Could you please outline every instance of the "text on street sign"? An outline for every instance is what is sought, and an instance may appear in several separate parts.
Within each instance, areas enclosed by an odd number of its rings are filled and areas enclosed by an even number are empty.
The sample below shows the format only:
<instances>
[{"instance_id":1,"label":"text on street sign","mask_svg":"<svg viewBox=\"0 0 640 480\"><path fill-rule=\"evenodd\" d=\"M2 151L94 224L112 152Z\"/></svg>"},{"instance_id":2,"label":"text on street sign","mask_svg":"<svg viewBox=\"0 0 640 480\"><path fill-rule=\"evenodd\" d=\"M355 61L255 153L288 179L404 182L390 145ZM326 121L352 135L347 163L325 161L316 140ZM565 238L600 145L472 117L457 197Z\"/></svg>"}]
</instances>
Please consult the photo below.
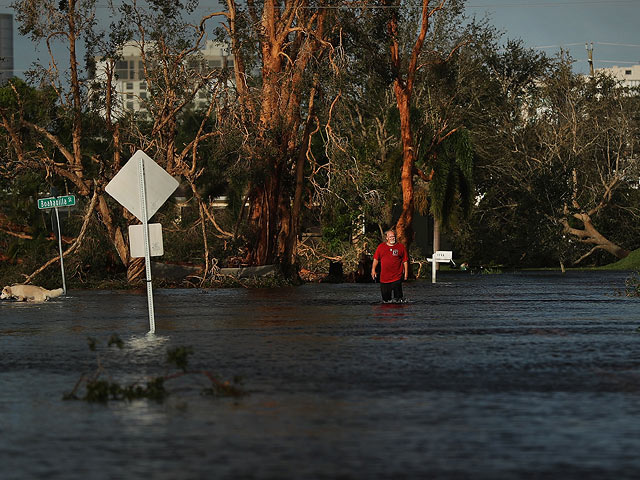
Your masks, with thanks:
<instances>
[{"instance_id":1,"label":"text on street sign","mask_svg":"<svg viewBox=\"0 0 640 480\"><path fill-rule=\"evenodd\" d=\"M65 196L57 197L53 197L38 199L38 209L47 209L61 207L67 207L74 206L76 202L75 195L67 195Z\"/></svg>"}]
</instances>

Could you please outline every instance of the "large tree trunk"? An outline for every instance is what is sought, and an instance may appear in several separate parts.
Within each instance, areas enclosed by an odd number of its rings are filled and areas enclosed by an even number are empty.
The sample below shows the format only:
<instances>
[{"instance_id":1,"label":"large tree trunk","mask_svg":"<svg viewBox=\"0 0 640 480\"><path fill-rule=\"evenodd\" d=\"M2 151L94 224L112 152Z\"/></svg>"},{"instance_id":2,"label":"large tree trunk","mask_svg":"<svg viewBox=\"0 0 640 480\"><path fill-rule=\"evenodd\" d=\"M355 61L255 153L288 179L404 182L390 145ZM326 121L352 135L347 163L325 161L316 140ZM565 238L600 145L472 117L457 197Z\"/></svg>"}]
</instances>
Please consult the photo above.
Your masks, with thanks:
<instances>
[{"instance_id":1,"label":"large tree trunk","mask_svg":"<svg viewBox=\"0 0 640 480\"><path fill-rule=\"evenodd\" d=\"M250 197L251 210L249 220L254 238L253 245L249 253L249 263L253 265L263 265L272 264L276 259L276 252L279 221L280 193L280 173L273 172L267 175L262 185L254 185ZM279 166L275 170L282 171Z\"/></svg>"},{"instance_id":2,"label":"large tree trunk","mask_svg":"<svg viewBox=\"0 0 640 480\"><path fill-rule=\"evenodd\" d=\"M82 116L81 112L82 108L81 88L78 73L78 64L76 54L76 44L79 31L76 27L76 0L68 0L67 4L70 14L67 16L69 29L68 34L70 75L72 96L73 118L72 133L73 155L73 161L71 167L76 175L80 178L83 178L82 155L81 142L83 133L82 128Z\"/></svg>"},{"instance_id":3,"label":"large tree trunk","mask_svg":"<svg viewBox=\"0 0 640 480\"><path fill-rule=\"evenodd\" d=\"M294 177L295 185L293 195L293 199L290 211L290 217L284 221L281 227L280 235L282 239L280 256L283 264L283 270L292 270L289 272L285 272L289 277L298 273L292 269L296 262L298 237L300 233L300 226L303 200L304 180L304 169L308 151L310 147L314 105L316 91L317 79L314 79L314 84L311 90L309 98L309 109L301 144L298 150L294 168Z\"/></svg>"},{"instance_id":4,"label":"large tree trunk","mask_svg":"<svg viewBox=\"0 0 640 480\"><path fill-rule=\"evenodd\" d=\"M441 225L440 221L436 218L434 218L433 229L433 250L434 254L435 252L440 250L440 239Z\"/></svg>"},{"instance_id":5,"label":"large tree trunk","mask_svg":"<svg viewBox=\"0 0 640 480\"><path fill-rule=\"evenodd\" d=\"M299 228L305 157L295 154L301 149L306 149L308 134L300 136L302 94L306 88L304 75L311 59L320 55L326 48L324 24L328 9L313 10L304 0L265 0L261 15L252 17L260 28L259 38L262 57L262 78L261 91L258 97L249 96L244 81L239 84L239 100L246 103L244 112L260 112L257 124L250 127L257 130L258 147L249 153L263 171L264 177L260 183L254 181L250 188L250 214L248 220L254 239L249 252L250 264L260 265L278 262L285 269L294 262L295 242ZM228 0L230 7L230 23L229 32L234 36L235 2ZM243 67L242 62L235 61L236 75L240 75ZM233 42L234 50L238 57L243 56L236 49L239 45L237 37ZM250 4L250 12L256 13L254 6ZM259 104L250 104L259 98ZM246 121L254 121L249 117L245 117ZM311 105L307 114L311 116Z\"/></svg>"},{"instance_id":6,"label":"large tree trunk","mask_svg":"<svg viewBox=\"0 0 640 480\"><path fill-rule=\"evenodd\" d=\"M106 229L110 239L116 250L120 259L125 267L128 267L130 260L129 251L129 247L123 236L121 229L115 226L111 212L103 195L100 195L97 202L97 209L101 221Z\"/></svg>"},{"instance_id":7,"label":"large tree trunk","mask_svg":"<svg viewBox=\"0 0 640 480\"><path fill-rule=\"evenodd\" d=\"M584 213L573 214L573 217L581 221L584 227L583 229L579 229L571 227L567 219L562 220L565 232L573 236L577 237L579 241L586 244L595 245L589 252L578 259L574 264L579 263L597 250L603 250L608 252L620 259L627 257L630 252L611 241L601 234L595 227L589 215Z\"/></svg>"},{"instance_id":8,"label":"large tree trunk","mask_svg":"<svg viewBox=\"0 0 640 480\"><path fill-rule=\"evenodd\" d=\"M129 284L133 284L137 283L144 278L146 274L145 263L145 257L132 258L127 268L127 280Z\"/></svg>"},{"instance_id":9,"label":"large tree trunk","mask_svg":"<svg viewBox=\"0 0 640 480\"><path fill-rule=\"evenodd\" d=\"M415 159L410 119L410 93L396 81L395 88L397 103L400 115L402 144L403 152L403 160L401 174L401 183L403 202L402 211L396 226L398 241L404 245L408 251L413 241L414 233L412 227L415 208L413 175Z\"/></svg>"},{"instance_id":10,"label":"large tree trunk","mask_svg":"<svg viewBox=\"0 0 640 480\"><path fill-rule=\"evenodd\" d=\"M421 0L421 25L407 66L403 67L401 56L398 11L393 10L391 19L388 24L388 29L392 40L390 48L392 69L395 73L394 84L394 90L400 117L403 158L401 177L401 183L403 199L403 207L401 215L396 225L398 239L408 250L412 244L414 235L412 223L415 209L413 176L416 154L415 150L410 117L410 108L414 85L418 68L418 61L429 27L429 17L444 6L445 0L440 0L433 9L429 10L430 0Z\"/></svg>"},{"instance_id":11,"label":"large tree trunk","mask_svg":"<svg viewBox=\"0 0 640 480\"><path fill-rule=\"evenodd\" d=\"M441 228L441 223L438 219L434 217L433 228L433 253L440 250ZM439 271L439 263L435 262L435 269Z\"/></svg>"}]
</instances>

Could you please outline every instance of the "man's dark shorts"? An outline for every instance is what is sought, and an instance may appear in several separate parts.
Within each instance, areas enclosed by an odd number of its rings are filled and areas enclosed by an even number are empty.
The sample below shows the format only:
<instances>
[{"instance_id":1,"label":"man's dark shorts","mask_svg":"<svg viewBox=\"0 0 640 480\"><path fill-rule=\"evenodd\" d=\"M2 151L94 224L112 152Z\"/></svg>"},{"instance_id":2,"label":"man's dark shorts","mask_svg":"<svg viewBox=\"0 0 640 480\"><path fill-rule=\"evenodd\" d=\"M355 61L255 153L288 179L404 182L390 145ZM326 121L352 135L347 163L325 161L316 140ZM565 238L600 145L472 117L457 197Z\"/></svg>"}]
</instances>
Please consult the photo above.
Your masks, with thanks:
<instances>
[{"instance_id":1,"label":"man's dark shorts","mask_svg":"<svg viewBox=\"0 0 640 480\"><path fill-rule=\"evenodd\" d=\"M383 301L386 302L392 300L392 294L394 299L399 300L403 298L402 285L402 280L397 280L399 281L388 283L380 283L381 292Z\"/></svg>"}]
</instances>

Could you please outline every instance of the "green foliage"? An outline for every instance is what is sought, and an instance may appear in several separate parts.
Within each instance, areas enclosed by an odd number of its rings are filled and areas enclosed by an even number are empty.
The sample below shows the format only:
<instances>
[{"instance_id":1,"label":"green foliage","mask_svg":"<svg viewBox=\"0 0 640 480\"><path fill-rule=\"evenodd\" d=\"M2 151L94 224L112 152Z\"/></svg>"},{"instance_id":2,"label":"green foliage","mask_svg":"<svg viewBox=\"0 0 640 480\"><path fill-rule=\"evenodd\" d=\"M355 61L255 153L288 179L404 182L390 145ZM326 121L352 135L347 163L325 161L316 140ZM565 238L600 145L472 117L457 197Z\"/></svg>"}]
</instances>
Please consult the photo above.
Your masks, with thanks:
<instances>
[{"instance_id":1,"label":"green foliage","mask_svg":"<svg viewBox=\"0 0 640 480\"><path fill-rule=\"evenodd\" d=\"M628 297L640 297L640 273L634 272L630 277L625 280L625 290L624 294Z\"/></svg>"},{"instance_id":2,"label":"green foliage","mask_svg":"<svg viewBox=\"0 0 640 480\"><path fill-rule=\"evenodd\" d=\"M386 157L386 161L382 166L386 182L385 187L386 185L385 199L390 203L401 199L401 172L403 160L403 156L402 149L399 147L391 150Z\"/></svg>"},{"instance_id":3,"label":"green foliage","mask_svg":"<svg viewBox=\"0 0 640 480\"><path fill-rule=\"evenodd\" d=\"M37 232L44 231L46 227L44 221L46 213L38 211L36 203L37 199L41 194L44 189L48 190L48 186L42 175L37 172L31 171L27 171L6 179L2 183L4 188L0 189L0 211L4 214L14 223L21 225L29 225Z\"/></svg>"},{"instance_id":4,"label":"green foliage","mask_svg":"<svg viewBox=\"0 0 640 480\"><path fill-rule=\"evenodd\" d=\"M586 211L598 204L597 187L620 172L624 173L593 221L602 234L628 249L640 248L640 192L627 179L637 178L639 92L619 90L614 80L598 76L587 82L572 73L570 58L551 59L513 39L501 44L499 35L480 21L466 22L462 0L451 0L430 19L430 30L421 57L410 115L417 151L417 166L428 174L434 168L434 181L416 188L416 207L425 214L427 206L447 229L448 240L479 263L534 266L571 262L589 248L564 234L561 218L580 228L579 222L567 214L579 213L573 199ZM351 259L353 228L361 214L371 227L391 224L401 198L400 177L402 158L399 115L391 87L394 76L389 59L389 19L398 14L401 56L405 62L415 39L418 9L350 8L327 18L332 63L339 76L320 59L309 62L321 85L312 114L303 100L300 111L302 126L306 115L317 116L318 123L305 173L305 203L314 207L303 210L302 231L323 228L317 263L324 262L322 255L341 255ZM9 133L0 127L0 143L5 159L0 168L0 252L3 256L2 275L5 281L18 281L57 253L56 241L49 236L51 214L37 211L35 200L52 189L72 193L71 170L54 142L26 125L32 122L55 136L70 151L75 112L53 88L33 85L65 84L42 70L37 83L16 79L0 89L0 105L20 137L28 159L41 158L42 165L18 161ZM153 122L132 114L117 120L121 156L136 148L157 144L161 159L167 145L187 150L204 117L204 112L178 107L189 96L190 73L179 67L179 50L192 45L199 31L187 28L184 13L195 13L197 0L145 0L117 6L112 30L107 32L94 31L93 12L95 0L79 1L77 21L86 47L88 68L95 69L94 54L116 57L121 46L143 28L147 39L163 43L165 56L149 51L150 97L174 102L152 108L180 111L157 132ZM221 241L214 228L205 222L209 258L243 257L252 239L244 222L247 187L275 174L269 163L277 157L282 185L282 206L292 198L291 164L300 132L277 120L263 133L255 121L235 122L261 112L245 110L231 93L204 123L203 133L212 135L197 144L194 186L205 201L226 194L230 207L215 212L218 225L237 236ZM124 276L125 270L98 216L93 217L82 245L64 262L72 282L105 286ZM116 170L111 161L115 143L102 116L104 97L94 94L82 107L82 174L87 183L103 187ZM204 242L197 202L180 211L171 201L155 216L164 225L165 261L204 263ZM21 33L37 41L59 41L69 24L59 0L16 0L15 9ZM245 60L251 95L260 88L260 35L245 6L237 11L238 58ZM65 215L63 236L76 237L81 223L81 208ZM222 279L212 276L209 285L258 286L261 280ZM117 226L125 231L129 221L107 196ZM52 267L39 276L39 283L59 282L58 270ZM205 86L229 85L226 70ZM188 351L175 357L176 367L186 372ZM230 40L223 28L215 28L218 41ZM293 63L296 43L292 41L285 53ZM96 395L111 388L96 382ZM594 264L610 260L606 254L598 254ZM162 65L174 70L166 77L161 74ZM455 133L438 143L449 130L460 127ZM307 99L307 84L298 94ZM263 283L278 285L281 277ZM61 72L69 68L58 58ZM476 189L482 201L475 206ZM19 238L15 234L28 234L32 239Z\"/></svg>"},{"instance_id":5,"label":"green foliage","mask_svg":"<svg viewBox=\"0 0 640 480\"><path fill-rule=\"evenodd\" d=\"M615 262L599 267L600 269L607 270L635 270L640 271L640 248L630 252L628 256Z\"/></svg>"},{"instance_id":6,"label":"green foliage","mask_svg":"<svg viewBox=\"0 0 640 480\"><path fill-rule=\"evenodd\" d=\"M83 400L92 403L106 403L109 401L120 401L124 400L129 401L140 399L146 399L160 402L165 399L168 393L164 386L164 378L160 377L156 377L145 383L145 385L138 385L134 384L122 386L116 382L102 379L90 380L86 381L86 392ZM68 393L64 398L67 399L73 399Z\"/></svg>"},{"instance_id":7,"label":"green foliage","mask_svg":"<svg viewBox=\"0 0 640 480\"><path fill-rule=\"evenodd\" d=\"M470 136L467 130L458 130L446 138L438 147L434 169L435 173L430 186L431 206L431 213L440 220L443 227L448 227L453 217L455 207L459 205L462 219L469 218L474 199L474 190L472 181L473 175L473 151Z\"/></svg>"},{"instance_id":8,"label":"green foliage","mask_svg":"<svg viewBox=\"0 0 640 480\"><path fill-rule=\"evenodd\" d=\"M18 78L13 78L8 84L0 88L0 108L7 109L10 111L18 111L18 107L22 107L23 118L27 121L46 126L53 126L58 113L57 100L57 95L55 91L52 87L45 87L41 89L37 89L29 85L24 81Z\"/></svg>"},{"instance_id":9,"label":"green foliage","mask_svg":"<svg viewBox=\"0 0 640 480\"><path fill-rule=\"evenodd\" d=\"M335 30L334 42L342 45L345 51L357 61L346 62L344 79L366 89L370 88L379 92L389 86L393 80L389 59L389 49L388 23L391 17L391 9L375 8L362 13L356 9L346 9L341 12L340 24L342 28ZM360 87L346 92L359 91Z\"/></svg>"},{"instance_id":10,"label":"green foliage","mask_svg":"<svg viewBox=\"0 0 640 480\"><path fill-rule=\"evenodd\" d=\"M137 381L123 385L106 372L100 352L100 343L95 338L91 337L87 339L89 350L96 353L97 368L92 375L82 375L71 392L63 394L63 400L81 400L91 403L106 403L110 401L130 401L142 399L162 402L172 393L166 386L171 381L179 378L194 377L203 377L207 379L208 385L201 389L201 394L219 397L240 397L246 393L237 385L240 381L239 377L235 377L233 382L219 380L207 371L188 371L188 358L193 352L193 347L176 347L167 351L167 363L175 365L181 372L155 376L144 380ZM107 342L107 349L115 345L119 350L126 348L126 344L117 334L110 336ZM185 391L183 386L180 391Z\"/></svg>"},{"instance_id":11,"label":"green foliage","mask_svg":"<svg viewBox=\"0 0 640 480\"><path fill-rule=\"evenodd\" d=\"M568 234L563 227L564 220L573 228L582 229L585 225L572 215L598 211L591 219L595 228L607 238L627 248L638 248L637 196L626 179L612 183L614 189L608 193L602 186L613 180L622 171L632 179L638 174L629 149L637 143L637 120L627 113L635 111L633 96L621 96L622 91L613 89L610 79L593 78L588 81L572 72L570 59L551 60L522 48L519 43L509 42L504 48L485 50L486 85L482 88L468 126L474 140L475 159L474 178L481 200L477 206L465 244L476 263L484 263L492 259L506 264L521 266L557 266L560 261L569 266L594 246ZM592 265L612 260L609 254L599 253L588 257Z\"/></svg>"},{"instance_id":12,"label":"green foliage","mask_svg":"<svg viewBox=\"0 0 640 480\"><path fill-rule=\"evenodd\" d=\"M173 349L168 350L167 355L167 363L175 365L179 369L186 373L188 365L188 357L193 354L193 348L181 346Z\"/></svg>"},{"instance_id":13,"label":"green foliage","mask_svg":"<svg viewBox=\"0 0 640 480\"><path fill-rule=\"evenodd\" d=\"M480 271L481 274L488 275L500 274L503 273L501 268L496 267L491 267L483 268Z\"/></svg>"},{"instance_id":14,"label":"green foliage","mask_svg":"<svg viewBox=\"0 0 640 480\"><path fill-rule=\"evenodd\" d=\"M358 212L341 211L332 211L325 214L322 231L322 238L330 252L338 252L341 244L350 240L354 228L353 223L354 217Z\"/></svg>"}]
</instances>

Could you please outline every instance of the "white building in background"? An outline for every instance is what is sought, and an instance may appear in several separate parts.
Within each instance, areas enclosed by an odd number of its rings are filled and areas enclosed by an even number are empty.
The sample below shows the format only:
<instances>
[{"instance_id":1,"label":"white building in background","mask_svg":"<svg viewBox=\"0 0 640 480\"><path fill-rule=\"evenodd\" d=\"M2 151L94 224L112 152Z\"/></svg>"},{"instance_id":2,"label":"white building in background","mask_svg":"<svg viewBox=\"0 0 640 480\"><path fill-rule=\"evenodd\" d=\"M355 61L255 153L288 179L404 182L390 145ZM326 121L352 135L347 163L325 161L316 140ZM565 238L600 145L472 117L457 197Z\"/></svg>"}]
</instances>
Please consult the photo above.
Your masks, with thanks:
<instances>
[{"instance_id":1,"label":"white building in background","mask_svg":"<svg viewBox=\"0 0 640 480\"><path fill-rule=\"evenodd\" d=\"M597 69L597 72L602 73L606 73L618 80L621 81L622 85L626 87L640 87L640 65L633 65L624 67L615 66L607 68L603 68Z\"/></svg>"},{"instance_id":2,"label":"white building in background","mask_svg":"<svg viewBox=\"0 0 640 480\"><path fill-rule=\"evenodd\" d=\"M142 58L139 45L135 42L130 42L123 47L121 58L116 62L115 69L116 78L115 89L119 99L118 106L123 111L145 112L144 102L149 99L149 93L145 79ZM226 45L209 40L201 51L203 63L193 68L218 69L233 68L233 56L229 54ZM205 90L201 90L194 101L196 108L209 106L210 96ZM97 58L96 76L101 79L106 79L105 70L106 63ZM152 48L152 44L147 42L147 49Z\"/></svg>"},{"instance_id":3,"label":"white building in background","mask_svg":"<svg viewBox=\"0 0 640 480\"><path fill-rule=\"evenodd\" d=\"M0 14L0 86L5 84L10 79L14 76L13 27L13 16L10 14Z\"/></svg>"}]
</instances>

